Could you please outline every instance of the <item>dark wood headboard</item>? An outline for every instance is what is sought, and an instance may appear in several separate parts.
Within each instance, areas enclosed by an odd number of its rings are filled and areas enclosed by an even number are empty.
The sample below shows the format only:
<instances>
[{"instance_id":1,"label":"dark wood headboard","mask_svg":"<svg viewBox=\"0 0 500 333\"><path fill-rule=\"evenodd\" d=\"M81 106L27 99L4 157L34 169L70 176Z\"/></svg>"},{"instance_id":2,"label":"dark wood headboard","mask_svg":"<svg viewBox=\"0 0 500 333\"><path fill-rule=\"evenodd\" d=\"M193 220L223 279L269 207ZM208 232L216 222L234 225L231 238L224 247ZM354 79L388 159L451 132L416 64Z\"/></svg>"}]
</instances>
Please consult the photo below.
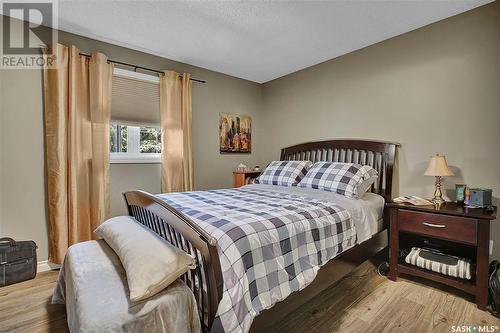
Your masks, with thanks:
<instances>
[{"instance_id":1,"label":"dark wood headboard","mask_svg":"<svg viewBox=\"0 0 500 333\"><path fill-rule=\"evenodd\" d=\"M371 166L378 171L379 175L378 179L372 187L371 192L376 193L384 197L387 203L391 201L393 173L394 169L396 149L400 144L391 142L351 139L337 139L302 143L281 149L281 160L309 160L313 162L324 161L354 163Z\"/></svg>"}]
</instances>

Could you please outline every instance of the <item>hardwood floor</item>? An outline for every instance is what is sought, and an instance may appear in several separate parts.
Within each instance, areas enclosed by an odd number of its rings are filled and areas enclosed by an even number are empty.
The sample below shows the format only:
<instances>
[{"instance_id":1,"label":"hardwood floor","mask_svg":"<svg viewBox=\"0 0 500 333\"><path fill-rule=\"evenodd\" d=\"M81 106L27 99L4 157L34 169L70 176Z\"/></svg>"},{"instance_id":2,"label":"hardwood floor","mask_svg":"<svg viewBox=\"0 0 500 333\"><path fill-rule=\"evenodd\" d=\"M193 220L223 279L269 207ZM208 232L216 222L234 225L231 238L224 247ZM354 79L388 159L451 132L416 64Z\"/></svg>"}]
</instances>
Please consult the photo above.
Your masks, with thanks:
<instances>
[{"instance_id":1,"label":"hardwood floor","mask_svg":"<svg viewBox=\"0 0 500 333\"><path fill-rule=\"evenodd\" d=\"M333 288L323 293L310 302L300 307L285 319L271 327L270 332L340 332L344 333L353 332L414 332L418 333L431 332L452 332L452 326L468 326L472 325L483 326L494 326L494 332L499 332L500 320L488 313L477 309L473 299L469 295L457 290L417 278L399 278L397 282L392 282L385 277L377 274L377 267L382 260L376 260L365 262Z\"/></svg>"},{"instance_id":2,"label":"hardwood floor","mask_svg":"<svg viewBox=\"0 0 500 333\"><path fill-rule=\"evenodd\" d=\"M337 286L323 293L312 301L299 308L287 318L274 324L268 332L343 332L452 332L452 325L463 325L494 326L495 332L499 332L500 320L485 312L478 310L470 297L453 289L415 279L400 279L395 283L376 273L376 268L380 261L365 262L351 274L339 282ZM57 276L57 272L38 273L36 279L11 286L0 288L0 332L67 332L65 309L62 305L50 305L50 300Z\"/></svg>"},{"instance_id":3,"label":"hardwood floor","mask_svg":"<svg viewBox=\"0 0 500 333\"><path fill-rule=\"evenodd\" d=\"M35 279L13 285L0 288L0 332L67 332L65 305L51 305L50 301L57 277L58 271L50 271L48 272L39 273Z\"/></svg>"}]
</instances>

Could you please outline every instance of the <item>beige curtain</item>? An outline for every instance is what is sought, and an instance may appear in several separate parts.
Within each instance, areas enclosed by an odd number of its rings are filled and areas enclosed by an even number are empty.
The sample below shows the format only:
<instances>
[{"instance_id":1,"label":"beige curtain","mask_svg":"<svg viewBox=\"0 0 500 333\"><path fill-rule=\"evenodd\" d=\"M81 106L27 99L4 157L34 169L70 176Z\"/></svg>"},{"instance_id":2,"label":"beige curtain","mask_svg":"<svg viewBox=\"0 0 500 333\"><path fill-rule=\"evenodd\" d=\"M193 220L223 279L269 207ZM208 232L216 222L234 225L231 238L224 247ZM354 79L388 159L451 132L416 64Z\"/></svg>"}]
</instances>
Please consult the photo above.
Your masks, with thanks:
<instances>
[{"instance_id":1,"label":"beige curtain","mask_svg":"<svg viewBox=\"0 0 500 333\"><path fill-rule=\"evenodd\" d=\"M56 57L56 65L50 68L44 68L44 95L48 209L49 231L49 260L54 263L61 263L67 249L72 244L94 238L93 230L107 217L109 210L109 130L113 66L107 63L107 59L103 54L95 53L90 57L81 56L79 51L75 46L67 47L56 43L52 51Z\"/></svg>"},{"instance_id":2,"label":"beige curtain","mask_svg":"<svg viewBox=\"0 0 500 333\"><path fill-rule=\"evenodd\" d=\"M160 75L160 117L162 133L162 192L170 192L189 191L193 190L193 177L192 140L192 101L191 103L192 89L190 75L186 73L181 77L175 71L165 71L164 75Z\"/></svg>"}]
</instances>

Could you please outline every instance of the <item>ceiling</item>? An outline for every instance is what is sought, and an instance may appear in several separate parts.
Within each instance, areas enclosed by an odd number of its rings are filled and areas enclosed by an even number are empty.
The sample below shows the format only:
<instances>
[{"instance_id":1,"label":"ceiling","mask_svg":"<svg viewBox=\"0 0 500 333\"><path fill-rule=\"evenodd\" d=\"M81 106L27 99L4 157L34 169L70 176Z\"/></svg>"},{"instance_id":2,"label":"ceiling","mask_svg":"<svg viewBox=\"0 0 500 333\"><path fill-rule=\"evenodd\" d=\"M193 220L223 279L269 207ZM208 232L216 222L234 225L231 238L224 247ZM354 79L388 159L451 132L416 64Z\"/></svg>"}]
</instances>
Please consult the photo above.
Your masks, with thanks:
<instances>
[{"instance_id":1,"label":"ceiling","mask_svg":"<svg viewBox=\"0 0 500 333\"><path fill-rule=\"evenodd\" d=\"M330 1L261 1L109 1L59 0L59 29L100 40L128 47L256 82L263 83L429 24L491 2L491 0L440 0L414 1L410 0Z\"/></svg>"}]
</instances>

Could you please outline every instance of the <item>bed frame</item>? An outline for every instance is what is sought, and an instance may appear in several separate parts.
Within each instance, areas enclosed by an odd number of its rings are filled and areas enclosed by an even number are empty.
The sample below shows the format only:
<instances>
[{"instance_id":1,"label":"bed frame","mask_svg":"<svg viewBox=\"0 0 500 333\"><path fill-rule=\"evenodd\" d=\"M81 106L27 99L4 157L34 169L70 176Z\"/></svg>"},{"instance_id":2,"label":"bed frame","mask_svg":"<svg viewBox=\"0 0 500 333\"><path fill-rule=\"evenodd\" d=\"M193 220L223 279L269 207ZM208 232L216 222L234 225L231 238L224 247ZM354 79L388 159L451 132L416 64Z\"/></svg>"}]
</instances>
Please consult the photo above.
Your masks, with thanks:
<instances>
[{"instance_id":1,"label":"bed frame","mask_svg":"<svg viewBox=\"0 0 500 333\"><path fill-rule=\"evenodd\" d=\"M124 194L129 214L134 217L141 223L172 244L194 256L197 263L197 268L186 273L182 278L194 294L198 305L203 331L210 331L223 292L222 275L215 239L191 220L163 201L144 191L131 191ZM304 143L281 149L281 160L337 161L358 163L374 167L379 173L379 177L370 190L384 197L388 203L391 199L393 173L397 143L363 140L342 139ZM330 261L322 267L314 281L301 291L292 293L288 298L278 303L255 318L251 328L252 332L264 331L275 322L311 299L387 246L387 223L385 218L384 230L375 235L371 239L353 247Z\"/></svg>"}]
</instances>

